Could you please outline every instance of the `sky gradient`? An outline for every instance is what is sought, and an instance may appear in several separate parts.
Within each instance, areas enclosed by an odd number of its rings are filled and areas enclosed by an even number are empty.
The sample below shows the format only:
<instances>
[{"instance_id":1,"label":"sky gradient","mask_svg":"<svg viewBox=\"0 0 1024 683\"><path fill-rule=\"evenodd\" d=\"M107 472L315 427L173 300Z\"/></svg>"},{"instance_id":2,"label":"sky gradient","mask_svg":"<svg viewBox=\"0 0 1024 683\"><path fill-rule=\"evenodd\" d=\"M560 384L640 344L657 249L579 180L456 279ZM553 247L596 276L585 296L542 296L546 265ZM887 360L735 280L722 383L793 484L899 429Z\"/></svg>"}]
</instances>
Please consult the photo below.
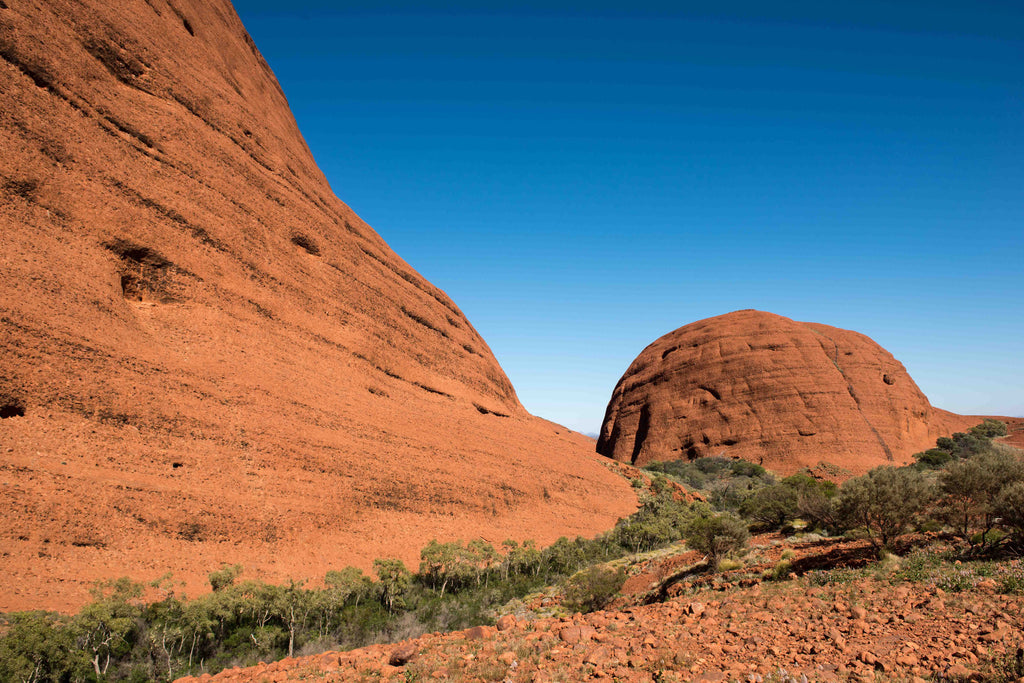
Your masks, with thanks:
<instances>
[{"instance_id":1,"label":"sky gradient","mask_svg":"<svg viewBox=\"0 0 1024 683\"><path fill-rule=\"evenodd\" d=\"M900 360L935 406L963 413L1024 416L1024 4L1017 2L844 2L604 3L600 2L420 3L235 0L236 9L283 86L304 136L334 190L410 264L454 299L485 338L529 411L583 432L597 432L614 384L639 352L657 337L693 321L747 307L866 333Z\"/></svg>"}]
</instances>

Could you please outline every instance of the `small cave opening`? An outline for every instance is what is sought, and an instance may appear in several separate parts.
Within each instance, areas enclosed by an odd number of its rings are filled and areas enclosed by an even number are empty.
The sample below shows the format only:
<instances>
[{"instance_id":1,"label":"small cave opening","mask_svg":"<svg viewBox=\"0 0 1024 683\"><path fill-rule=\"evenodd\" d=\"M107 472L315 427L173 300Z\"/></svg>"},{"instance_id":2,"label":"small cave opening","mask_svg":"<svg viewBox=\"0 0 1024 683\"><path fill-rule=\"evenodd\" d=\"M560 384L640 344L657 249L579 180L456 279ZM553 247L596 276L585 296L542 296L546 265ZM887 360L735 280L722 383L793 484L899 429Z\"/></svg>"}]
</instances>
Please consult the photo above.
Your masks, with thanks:
<instances>
[{"instance_id":1,"label":"small cave opening","mask_svg":"<svg viewBox=\"0 0 1024 683\"><path fill-rule=\"evenodd\" d=\"M291 236L290 240L293 244L301 248L310 254L316 256L320 255L320 247L313 239L308 236L301 233L295 233Z\"/></svg>"},{"instance_id":2,"label":"small cave opening","mask_svg":"<svg viewBox=\"0 0 1024 683\"><path fill-rule=\"evenodd\" d=\"M161 301L174 301L169 292L170 284L170 274L176 270L175 265L156 250L124 239L118 239L102 245L109 251L116 255L121 261L120 283L123 296L127 299L140 301L151 298Z\"/></svg>"},{"instance_id":3,"label":"small cave opening","mask_svg":"<svg viewBox=\"0 0 1024 683\"><path fill-rule=\"evenodd\" d=\"M183 467L185 463L179 462L172 462L172 469L178 469Z\"/></svg>"},{"instance_id":4,"label":"small cave opening","mask_svg":"<svg viewBox=\"0 0 1024 683\"><path fill-rule=\"evenodd\" d=\"M20 401L0 401L0 419L6 419L16 417L24 417L25 413L25 407Z\"/></svg>"}]
</instances>

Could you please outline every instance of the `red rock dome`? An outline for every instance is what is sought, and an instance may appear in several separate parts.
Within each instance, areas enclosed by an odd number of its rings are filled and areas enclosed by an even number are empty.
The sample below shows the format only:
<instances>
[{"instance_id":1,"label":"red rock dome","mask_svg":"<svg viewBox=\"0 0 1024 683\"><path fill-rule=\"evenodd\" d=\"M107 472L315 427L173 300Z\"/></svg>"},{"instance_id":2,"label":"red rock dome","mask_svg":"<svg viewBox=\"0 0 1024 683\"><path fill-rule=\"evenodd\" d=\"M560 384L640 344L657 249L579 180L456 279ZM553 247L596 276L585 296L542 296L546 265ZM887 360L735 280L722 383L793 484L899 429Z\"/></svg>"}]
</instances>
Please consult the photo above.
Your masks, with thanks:
<instances>
[{"instance_id":1,"label":"red rock dome","mask_svg":"<svg viewBox=\"0 0 1024 683\"><path fill-rule=\"evenodd\" d=\"M396 556L415 566L421 547L430 539L532 537L543 544L565 534L596 534L636 508L629 486L605 467L589 439L527 414L490 349L453 301L396 255L373 230L337 198L311 156L275 78L227 0L143 0L48 2L0 1L0 362L0 573L0 610L73 607L87 600L90 581L126 575L148 581L170 570L192 595L206 587L206 574L224 562L244 564L248 576L272 581L318 577L352 562L368 570L374 557Z\"/></svg>"},{"instance_id":2,"label":"red rock dome","mask_svg":"<svg viewBox=\"0 0 1024 683\"><path fill-rule=\"evenodd\" d=\"M838 477L859 474L877 465L908 462L912 453L931 447L937 437L971 426L978 421L933 408L899 361L869 338L859 333L814 323L801 323L781 316L754 310L743 310L689 324L659 338L636 358L614 389L600 433L598 452L615 459L636 464L717 455L747 459L785 475L804 467L817 467Z\"/></svg>"}]
</instances>

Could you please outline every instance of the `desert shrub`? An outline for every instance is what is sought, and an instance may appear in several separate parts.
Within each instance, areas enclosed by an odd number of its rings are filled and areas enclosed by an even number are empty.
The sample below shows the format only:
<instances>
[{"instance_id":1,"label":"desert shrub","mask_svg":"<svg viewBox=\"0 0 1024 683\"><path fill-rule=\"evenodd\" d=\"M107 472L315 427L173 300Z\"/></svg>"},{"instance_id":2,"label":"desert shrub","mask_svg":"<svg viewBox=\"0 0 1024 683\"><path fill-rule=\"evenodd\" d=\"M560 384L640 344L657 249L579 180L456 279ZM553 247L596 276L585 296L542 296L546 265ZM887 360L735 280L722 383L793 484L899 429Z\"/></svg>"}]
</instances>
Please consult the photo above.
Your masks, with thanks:
<instances>
[{"instance_id":1,"label":"desert shrub","mask_svg":"<svg viewBox=\"0 0 1024 683\"><path fill-rule=\"evenodd\" d=\"M582 612L589 612L602 609L610 603L621 588L626 579L626 573L621 567L615 568L598 565L594 565L572 577L568 582L565 595L565 606L572 610Z\"/></svg>"},{"instance_id":2,"label":"desert shrub","mask_svg":"<svg viewBox=\"0 0 1024 683\"><path fill-rule=\"evenodd\" d=\"M999 588L1002 593L1011 594L1024 595L1024 563L1020 560L1016 560L1005 565L1001 566L996 575L999 583Z\"/></svg>"},{"instance_id":3,"label":"desert shrub","mask_svg":"<svg viewBox=\"0 0 1024 683\"><path fill-rule=\"evenodd\" d=\"M620 521L611 533L611 539L618 547L627 552L640 552L654 549L682 539L687 525L693 516L690 504L675 500L670 489L660 488L658 494L647 500L635 514Z\"/></svg>"},{"instance_id":4,"label":"desert shrub","mask_svg":"<svg viewBox=\"0 0 1024 683\"><path fill-rule=\"evenodd\" d=\"M944 559L942 555L927 549L922 549L911 552L901 561L900 566L894 577L897 580L913 582L919 582L927 580L941 565Z\"/></svg>"},{"instance_id":5,"label":"desert shrub","mask_svg":"<svg viewBox=\"0 0 1024 683\"><path fill-rule=\"evenodd\" d=\"M739 506L739 512L745 518L752 521L764 529L780 529L799 517L805 518L811 528L821 528L835 525L833 503L837 488L832 482L820 481L805 473L797 473L778 482L755 490L746 497Z\"/></svg>"},{"instance_id":6,"label":"desert shrub","mask_svg":"<svg viewBox=\"0 0 1024 683\"><path fill-rule=\"evenodd\" d=\"M718 569L722 572L726 572L742 568L744 565L742 561L729 558L725 558L721 560L720 559Z\"/></svg>"},{"instance_id":7,"label":"desert shrub","mask_svg":"<svg viewBox=\"0 0 1024 683\"><path fill-rule=\"evenodd\" d=\"M887 548L914 523L933 498L932 487L919 471L908 468L897 468L886 466L873 469L865 475L847 480L839 489L837 510L839 519L850 528L864 528L872 545L879 549Z\"/></svg>"},{"instance_id":8,"label":"desert shrub","mask_svg":"<svg viewBox=\"0 0 1024 683\"><path fill-rule=\"evenodd\" d=\"M43 612L24 612L11 615L5 631L0 641L0 681L57 681L73 678L84 680L93 670L85 651L75 646L75 633L58 614Z\"/></svg>"},{"instance_id":9,"label":"desert shrub","mask_svg":"<svg viewBox=\"0 0 1024 683\"><path fill-rule=\"evenodd\" d=\"M714 456L694 459L651 463L643 468L649 471L663 474L688 487L702 491L715 509L722 510L737 510L745 498L758 489L774 482L774 477L761 466L747 461Z\"/></svg>"},{"instance_id":10,"label":"desert shrub","mask_svg":"<svg viewBox=\"0 0 1024 683\"><path fill-rule=\"evenodd\" d=\"M961 592L974 590L977 585L982 579L971 567L964 565L955 566L943 568L934 578L934 584L943 590L949 592Z\"/></svg>"},{"instance_id":11,"label":"desert shrub","mask_svg":"<svg viewBox=\"0 0 1024 683\"><path fill-rule=\"evenodd\" d=\"M686 541L689 546L706 554L711 571L717 571L721 559L743 548L749 540L749 533L743 521L728 512L715 515L700 515L694 518L686 528Z\"/></svg>"},{"instance_id":12,"label":"desert shrub","mask_svg":"<svg viewBox=\"0 0 1024 683\"><path fill-rule=\"evenodd\" d=\"M1016 542L1024 545L1024 481L1015 481L1008 484L1001 489L993 504L993 512L997 517L1002 525Z\"/></svg>"},{"instance_id":13,"label":"desert shrub","mask_svg":"<svg viewBox=\"0 0 1024 683\"><path fill-rule=\"evenodd\" d=\"M771 570L767 570L765 578L771 581L783 581L788 579L793 570L792 562L786 559L780 559L773 567Z\"/></svg>"},{"instance_id":14,"label":"desert shrub","mask_svg":"<svg viewBox=\"0 0 1024 683\"><path fill-rule=\"evenodd\" d=\"M1006 423L999 420L991 419L985 419L981 424L969 429L968 433L972 435L988 439L992 439L998 437L1006 436L1008 432Z\"/></svg>"},{"instance_id":15,"label":"desert shrub","mask_svg":"<svg viewBox=\"0 0 1024 683\"><path fill-rule=\"evenodd\" d=\"M208 580L213 591L219 591L233 585L238 576L242 573L243 567L239 564L233 565L225 565L219 570L212 572L208 575Z\"/></svg>"},{"instance_id":16,"label":"desert shrub","mask_svg":"<svg viewBox=\"0 0 1024 683\"><path fill-rule=\"evenodd\" d=\"M859 573L849 569L840 568L831 570L813 570L807 573L809 583L813 586L822 586L843 584L850 583L860 576Z\"/></svg>"},{"instance_id":17,"label":"desert shrub","mask_svg":"<svg viewBox=\"0 0 1024 683\"><path fill-rule=\"evenodd\" d=\"M954 460L954 456L949 452L945 450L937 448L933 448L926 451L920 452L913 455L920 469L940 469Z\"/></svg>"},{"instance_id":18,"label":"desert shrub","mask_svg":"<svg viewBox=\"0 0 1024 683\"><path fill-rule=\"evenodd\" d=\"M939 486L942 496L939 516L952 527L955 533L972 547L985 547L1001 540L1006 534L992 535L1003 512L1009 515L1011 529L1015 526L1018 507L1024 507L1024 490L1016 485L1024 486L1024 461L1011 452L994 448L969 459L953 462L939 474Z\"/></svg>"},{"instance_id":19,"label":"desert shrub","mask_svg":"<svg viewBox=\"0 0 1024 683\"><path fill-rule=\"evenodd\" d=\"M995 683L1015 683L1024 678L1024 647L1019 646L995 658L992 663L992 671L991 680Z\"/></svg>"},{"instance_id":20,"label":"desert shrub","mask_svg":"<svg viewBox=\"0 0 1024 683\"><path fill-rule=\"evenodd\" d=\"M745 518L752 521L764 529L772 530L781 528L797 517L797 492L792 488L782 483L761 488L744 500L739 507L740 514Z\"/></svg>"},{"instance_id":21,"label":"desert shrub","mask_svg":"<svg viewBox=\"0 0 1024 683\"><path fill-rule=\"evenodd\" d=\"M966 432L958 432L949 437L941 437L936 440L936 447L913 455L918 469L940 469L952 462L969 458L993 450L992 439L1000 436L1004 436L1008 433L1006 424L1000 420L985 419L982 423L971 428Z\"/></svg>"}]
</instances>

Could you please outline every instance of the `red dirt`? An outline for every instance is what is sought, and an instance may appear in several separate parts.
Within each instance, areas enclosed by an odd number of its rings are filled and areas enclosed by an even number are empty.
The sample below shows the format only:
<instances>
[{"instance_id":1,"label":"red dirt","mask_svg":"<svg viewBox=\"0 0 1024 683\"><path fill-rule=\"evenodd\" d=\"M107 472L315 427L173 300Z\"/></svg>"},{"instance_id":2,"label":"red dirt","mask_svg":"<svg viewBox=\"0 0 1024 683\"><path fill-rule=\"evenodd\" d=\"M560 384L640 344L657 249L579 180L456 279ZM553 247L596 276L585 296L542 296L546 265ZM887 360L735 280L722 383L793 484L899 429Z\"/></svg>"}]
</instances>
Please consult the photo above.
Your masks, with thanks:
<instances>
[{"instance_id":1,"label":"red dirt","mask_svg":"<svg viewBox=\"0 0 1024 683\"><path fill-rule=\"evenodd\" d=\"M907 463L913 453L933 446L936 438L977 424L981 418L961 416L933 408L899 362L869 338L858 333L813 323L801 323L769 313L746 309L687 325L656 340L639 355L617 384L609 403L598 443L599 453L634 464L717 455L747 459L785 475L807 466L835 480L862 473L878 465Z\"/></svg>"},{"instance_id":2,"label":"red dirt","mask_svg":"<svg viewBox=\"0 0 1024 683\"><path fill-rule=\"evenodd\" d=\"M280 87L227 0L90 0L35 3L10 0L0 4L0 265L0 573L0 610L38 608L71 610L87 601L87 585L97 579L128 575L144 581L172 571L192 595L206 588L205 575L223 562L244 564L247 576L272 581L316 577L351 562L367 570L376 557L396 556L413 565L428 539L531 538L547 543L562 535L598 533L635 509L636 495L594 455L592 440L527 414L487 345L454 303L392 252L379 236L332 193L295 124Z\"/></svg>"}]
</instances>

